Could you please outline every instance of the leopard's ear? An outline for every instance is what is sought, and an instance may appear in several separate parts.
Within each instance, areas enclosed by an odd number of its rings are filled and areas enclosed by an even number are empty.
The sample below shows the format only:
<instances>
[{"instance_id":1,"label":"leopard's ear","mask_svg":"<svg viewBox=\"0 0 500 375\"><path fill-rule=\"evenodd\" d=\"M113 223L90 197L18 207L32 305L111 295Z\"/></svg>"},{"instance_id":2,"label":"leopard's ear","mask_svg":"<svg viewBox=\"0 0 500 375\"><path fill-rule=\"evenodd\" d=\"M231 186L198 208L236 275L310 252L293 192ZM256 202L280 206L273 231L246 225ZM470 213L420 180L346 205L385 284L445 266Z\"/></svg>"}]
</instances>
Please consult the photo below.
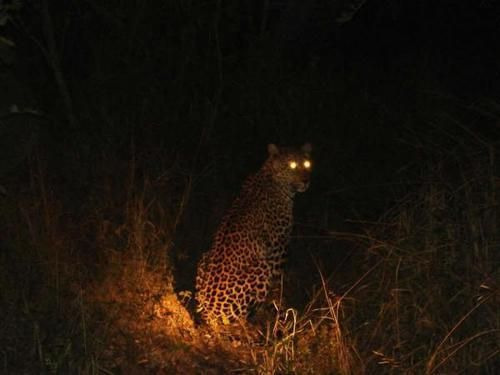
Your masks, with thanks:
<instances>
[{"instance_id":1,"label":"leopard's ear","mask_svg":"<svg viewBox=\"0 0 500 375\"><path fill-rule=\"evenodd\" d=\"M311 143L308 142L304 144L301 149L302 149L303 152L307 154L310 154L312 150L312 146Z\"/></svg>"},{"instance_id":2,"label":"leopard's ear","mask_svg":"<svg viewBox=\"0 0 500 375\"><path fill-rule=\"evenodd\" d=\"M269 156L274 156L279 154L279 150L277 146L274 144L268 144L268 150Z\"/></svg>"}]
</instances>

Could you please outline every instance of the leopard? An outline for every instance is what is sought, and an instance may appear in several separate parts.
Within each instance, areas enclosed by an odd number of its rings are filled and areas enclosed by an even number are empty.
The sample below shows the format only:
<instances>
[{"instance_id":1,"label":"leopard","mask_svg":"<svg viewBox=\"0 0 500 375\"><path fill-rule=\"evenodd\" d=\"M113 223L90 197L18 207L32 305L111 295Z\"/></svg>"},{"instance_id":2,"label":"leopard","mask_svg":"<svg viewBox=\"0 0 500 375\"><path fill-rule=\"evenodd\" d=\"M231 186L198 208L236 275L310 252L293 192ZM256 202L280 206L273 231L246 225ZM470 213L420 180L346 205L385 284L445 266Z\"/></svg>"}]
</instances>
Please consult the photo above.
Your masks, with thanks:
<instances>
[{"instance_id":1,"label":"leopard","mask_svg":"<svg viewBox=\"0 0 500 375\"><path fill-rule=\"evenodd\" d=\"M214 328L237 322L246 322L250 311L258 304L265 302L272 285L281 277L293 225L294 196L309 189L312 166L311 155L312 145L306 142L302 147L284 147L271 144L267 146L268 156L260 169L245 180L239 193L223 217L212 239L212 244L209 250L203 254L197 266L195 299L197 304L197 310L203 322Z\"/></svg>"}]
</instances>

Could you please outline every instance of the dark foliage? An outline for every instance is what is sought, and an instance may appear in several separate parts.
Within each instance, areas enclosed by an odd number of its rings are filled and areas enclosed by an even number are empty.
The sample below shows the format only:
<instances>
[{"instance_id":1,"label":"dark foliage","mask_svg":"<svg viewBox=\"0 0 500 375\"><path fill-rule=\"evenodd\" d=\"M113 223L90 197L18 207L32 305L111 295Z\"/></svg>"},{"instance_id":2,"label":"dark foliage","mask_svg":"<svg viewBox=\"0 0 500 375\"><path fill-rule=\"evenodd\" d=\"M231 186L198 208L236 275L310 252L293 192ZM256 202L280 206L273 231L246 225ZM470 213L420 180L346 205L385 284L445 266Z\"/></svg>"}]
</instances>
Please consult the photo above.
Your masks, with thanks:
<instances>
[{"instance_id":1,"label":"dark foliage","mask_svg":"<svg viewBox=\"0 0 500 375\"><path fill-rule=\"evenodd\" d=\"M464 258L454 246L450 251L459 259L442 259L438 252L429 259L446 266L424 267L427 272L443 272L442 286L469 272L467 282L439 289L445 299L469 307L475 292L466 288L495 275L498 230L485 223L496 211L500 117L500 43L500 6L494 1L408 1L332 0L82 1L38 1L0 2L0 313L8 318L0 325L1 371L36 372L40 370L98 372L102 363L96 354L108 341L97 334L110 311L86 300L99 283L122 283L126 276L108 276L122 254L140 249L142 271L151 277L140 280L162 280L161 272L176 276L169 281L178 290L192 290L196 261L209 242L218 221L245 176L261 164L268 144L314 144L314 174L310 191L297 201L295 237L291 249L285 294L292 305L305 309L321 280L316 268L335 276L334 287L344 292L381 256L386 257L378 277L385 278L398 264L388 246L374 257L362 257L344 233L368 233L373 240L373 223L383 217L394 223L402 218L388 209L398 206L418 228L423 186L435 186L446 198L436 224L426 217L421 227L427 239L436 228L438 242L448 238L447 225L453 226L463 241L478 242L470 226L478 220L488 231L481 240L493 248ZM384 360L412 351L391 328L391 340L378 336L378 326L368 344L351 343L363 355L381 349L356 368L373 369L377 356L391 344L402 346ZM388 295L371 284L367 290L376 292L355 304L362 311L352 319L351 330L377 317L390 320L394 315L372 307ZM455 349L424 351L393 364L418 373L431 356L428 372ZM440 306L436 297L431 298L434 318L443 309L443 320L459 318ZM439 339L410 337L408 342L438 345ZM453 327L432 319L441 338ZM423 250L417 234L408 235L413 251ZM493 374L491 360L481 359L482 373ZM487 311L483 331L497 329L488 325L495 312ZM418 263L414 253L401 261L410 267ZM123 305L129 295L110 288ZM406 308L425 306L422 301L411 300ZM465 324L467 332L459 334L472 337L477 331ZM154 309L141 293L141 307ZM409 195L413 209L400 205ZM399 226L395 243L403 240L403 230ZM169 341L167 352L182 351ZM488 354L499 349L488 342ZM398 287L384 279L387 289ZM484 175L470 172L484 167ZM205 356L191 353L199 362ZM420 275L423 283L434 279Z\"/></svg>"}]
</instances>

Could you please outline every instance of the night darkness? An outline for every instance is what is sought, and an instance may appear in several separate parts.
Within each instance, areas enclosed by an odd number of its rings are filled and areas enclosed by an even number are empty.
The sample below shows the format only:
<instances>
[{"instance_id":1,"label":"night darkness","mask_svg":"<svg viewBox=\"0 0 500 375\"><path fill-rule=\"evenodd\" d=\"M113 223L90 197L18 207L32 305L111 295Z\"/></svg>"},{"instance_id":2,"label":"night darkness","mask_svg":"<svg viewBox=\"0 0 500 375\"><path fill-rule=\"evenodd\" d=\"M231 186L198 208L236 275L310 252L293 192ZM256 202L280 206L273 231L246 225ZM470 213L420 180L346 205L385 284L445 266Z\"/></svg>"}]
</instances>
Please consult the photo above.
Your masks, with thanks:
<instances>
[{"instance_id":1,"label":"night darkness","mask_svg":"<svg viewBox=\"0 0 500 375\"><path fill-rule=\"evenodd\" d=\"M495 0L306 0L205 0L132 1L0 0L0 315L0 374L224 374L228 373L291 374L498 374L500 366L499 212L500 173L500 5ZM268 156L268 144L297 146L312 143L312 172L309 190L294 197L294 224L283 278L274 292L281 303L257 305L243 327L213 333L198 317L194 295L197 261L210 246L212 235L248 175L257 171Z\"/></svg>"}]
</instances>

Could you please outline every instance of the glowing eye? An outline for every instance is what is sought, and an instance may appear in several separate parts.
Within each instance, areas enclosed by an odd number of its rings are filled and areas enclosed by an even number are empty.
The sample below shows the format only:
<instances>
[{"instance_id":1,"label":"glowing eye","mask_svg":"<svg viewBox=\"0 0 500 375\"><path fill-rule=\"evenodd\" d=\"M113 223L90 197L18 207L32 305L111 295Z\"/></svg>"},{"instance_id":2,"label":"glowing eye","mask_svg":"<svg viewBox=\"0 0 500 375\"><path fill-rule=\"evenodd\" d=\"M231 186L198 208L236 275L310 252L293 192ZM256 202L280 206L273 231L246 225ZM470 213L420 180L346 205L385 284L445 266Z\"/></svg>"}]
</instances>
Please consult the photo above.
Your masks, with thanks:
<instances>
[{"instance_id":1,"label":"glowing eye","mask_svg":"<svg viewBox=\"0 0 500 375\"><path fill-rule=\"evenodd\" d=\"M306 169L309 169L311 166L311 162L309 160L305 160L303 164Z\"/></svg>"},{"instance_id":2,"label":"glowing eye","mask_svg":"<svg viewBox=\"0 0 500 375\"><path fill-rule=\"evenodd\" d=\"M297 163L295 161L291 161L289 164L290 168L292 169L296 169L297 167Z\"/></svg>"}]
</instances>

